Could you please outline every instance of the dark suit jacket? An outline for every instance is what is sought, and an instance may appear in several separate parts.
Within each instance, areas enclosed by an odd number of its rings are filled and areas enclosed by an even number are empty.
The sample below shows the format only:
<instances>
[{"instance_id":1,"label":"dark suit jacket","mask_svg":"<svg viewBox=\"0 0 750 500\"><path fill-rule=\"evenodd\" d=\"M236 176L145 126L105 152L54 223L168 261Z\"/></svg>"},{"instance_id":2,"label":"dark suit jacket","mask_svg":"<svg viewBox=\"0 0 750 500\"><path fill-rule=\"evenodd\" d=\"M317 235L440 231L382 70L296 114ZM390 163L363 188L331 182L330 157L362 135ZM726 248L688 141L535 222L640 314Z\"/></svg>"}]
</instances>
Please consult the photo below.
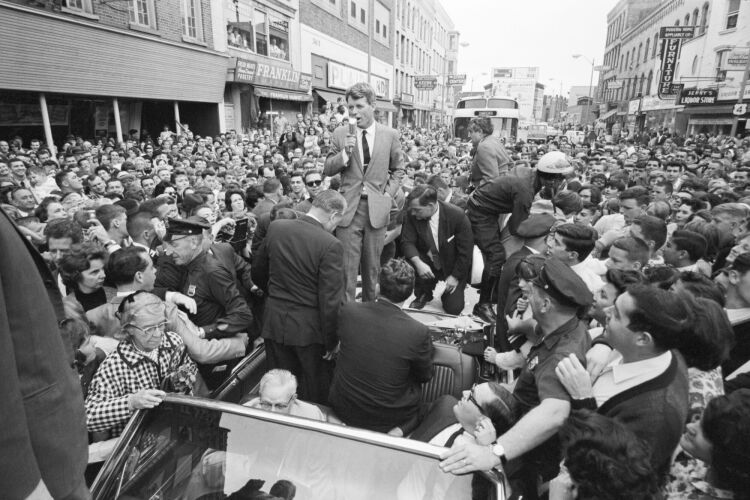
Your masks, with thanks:
<instances>
[{"instance_id":1,"label":"dark suit jacket","mask_svg":"<svg viewBox=\"0 0 750 500\"><path fill-rule=\"evenodd\" d=\"M411 419L417 414L421 393L421 384L430 380L433 372L432 361L432 343L427 326L413 319L393 304L383 301L361 303L348 303L340 310L338 331L341 343L329 399L338 417L349 425L380 431L386 431Z\"/></svg>"},{"instance_id":2,"label":"dark suit jacket","mask_svg":"<svg viewBox=\"0 0 750 500\"><path fill-rule=\"evenodd\" d=\"M62 498L73 493L83 482L83 474L87 465L88 445L82 394L78 379L71 367L73 359L70 339L63 339L57 323L63 318L63 308L57 284L41 256L20 232L4 211L0 208L0 399L0 420L2 427L0 435L0 495L4 498L26 498L42 479L54 498Z\"/></svg>"},{"instance_id":3,"label":"dark suit jacket","mask_svg":"<svg viewBox=\"0 0 750 500\"><path fill-rule=\"evenodd\" d=\"M336 321L340 307L344 300L344 290L343 245L316 220L306 215L296 220L285 219L273 221L270 225L267 234L254 259L252 269L253 280L262 288L269 292L263 319L262 337L287 345L302 346L321 344L331 351L338 341Z\"/></svg>"},{"instance_id":4,"label":"dark suit jacket","mask_svg":"<svg viewBox=\"0 0 750 500\"><path fill-rule=\"evenodd\" d=\"M460 209L450 204L439 201L439 212L438 234L440 263L446 277L451 275L460 281L467 279L471 270L473 246L473 237L470 223L464 212ZM402 250L406 259L410 259L416 256L424 255L431 250L433 238L428 220L418 220L407 212L401 234L401 240Z\"/></svg>"},{"instance_id":5,"label":"dark suit jacket","mask_svg":"<svg viewBox=\"0 0 750 500\"><path fill-rule=\"evenodd\" d=\"M376 230L388 224L392 200L390 195L385 193L390 174L402 161L401 146L398 132L391 128L377 123L374 144L370 143L371 159L366 172L364 171L358 149L355 147L349 158L348 163L344 163L342 151L345 146L348 127L338 127L332 135L331 149L325 161L324 174L330 176L341 173L341 184L340 191L347 201L347 207L339 226L345 227L350 225L358 206L363 190L368 194L368 206L370 222Z\"/></svg>"}]
</instances>

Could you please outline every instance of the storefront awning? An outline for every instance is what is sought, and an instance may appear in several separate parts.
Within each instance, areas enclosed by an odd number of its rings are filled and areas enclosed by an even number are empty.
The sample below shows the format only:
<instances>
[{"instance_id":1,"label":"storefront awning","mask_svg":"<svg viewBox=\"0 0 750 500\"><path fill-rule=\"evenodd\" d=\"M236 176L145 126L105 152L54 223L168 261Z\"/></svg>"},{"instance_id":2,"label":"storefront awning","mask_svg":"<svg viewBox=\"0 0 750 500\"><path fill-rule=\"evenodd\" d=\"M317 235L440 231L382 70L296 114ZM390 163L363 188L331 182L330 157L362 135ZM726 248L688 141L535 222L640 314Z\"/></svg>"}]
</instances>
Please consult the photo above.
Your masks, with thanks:
<instances>
[{"instance_id":1,"label":"storefront awning","mask_svg":"<svg viewBox=\"0 0 750 500\"><path fill-rule=\"evenodd\" d=\"M327 102L331 102L331 103L335 104L339 98L344 98L344 93L338 93L326 90L313 89L314 92L321 98Z\"/></svg>"},{"instance_id":2,"label":"storefront awning","mask_svg":"<svg viewBox=\"0 0 750 500\"><path fill-rule=\"evenodd\" d=\"M414 107L412 104L404 103L402 102L400 105L401 109L411 110L415 108Z\"/></svg>"},{"instance_id":3,"label":"storefront awning","mask_svg":"<svg viewBox=\"0 0 750 500\"><path fill-rule=\"evenodd\" d=\"M683 111L685 114L692 115L720 115L724 114L731 115L733 110L733 104L727 104L725 105L701 106L685 107Z\"/></svg>"},{"instance_id":4,"label":"storefront awning","mask_svg":"<svg viewBox=\"0 0 750 500\"><path fill-rule=\"evenodd\" d=\"M398 111L396 107L389 101L382 100L378 100L376 101L377 107L377 109L387 112L396 112Z\"/></svg>"},{"instance_id":5,"label":"storefront awning","mask_svg":"<svg viewBox=\"0 0 750 500\"><path fill-rule=\"evenodd\" d=\"M296 101L300 101L307 102L312 101L312 96L309 94L294 92L272 89L264 87L255 86L255 94L260 97L264 97L277 100Z\"/></svg>"},{"instance_id":6,"label":"storefront awning","mask_svg":"<svg viewBox=\"0 0 750 500\"><path fill-rule=\"evenodd\" d=\"M598 118L601 120L605 120L610 117L615 115L616 114L618 110L615 108L603 114Z\"/></svg>"}]
</instances>

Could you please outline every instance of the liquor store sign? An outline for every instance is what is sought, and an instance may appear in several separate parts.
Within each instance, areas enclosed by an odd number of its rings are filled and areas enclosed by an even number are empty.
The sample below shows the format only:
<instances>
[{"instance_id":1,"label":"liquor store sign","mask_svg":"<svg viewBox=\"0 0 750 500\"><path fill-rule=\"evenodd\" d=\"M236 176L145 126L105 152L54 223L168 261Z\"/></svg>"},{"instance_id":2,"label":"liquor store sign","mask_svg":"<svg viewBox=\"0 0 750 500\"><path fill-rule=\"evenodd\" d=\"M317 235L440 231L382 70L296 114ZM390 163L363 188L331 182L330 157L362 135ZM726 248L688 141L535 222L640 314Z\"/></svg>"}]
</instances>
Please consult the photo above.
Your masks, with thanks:
<instances>
[{"instance_id":1,"label":"liquor store sign","mask_svg":"<svg viewBox=\"0 0 750 500\"><path fill-rule=\"evenodd\" d=\"M718 89L698 89L694 88L692 89L684 89L681 93L679 99L678 104L683 105L712 105L716 104L718 97Z\"/></svg>"}]
</instances>

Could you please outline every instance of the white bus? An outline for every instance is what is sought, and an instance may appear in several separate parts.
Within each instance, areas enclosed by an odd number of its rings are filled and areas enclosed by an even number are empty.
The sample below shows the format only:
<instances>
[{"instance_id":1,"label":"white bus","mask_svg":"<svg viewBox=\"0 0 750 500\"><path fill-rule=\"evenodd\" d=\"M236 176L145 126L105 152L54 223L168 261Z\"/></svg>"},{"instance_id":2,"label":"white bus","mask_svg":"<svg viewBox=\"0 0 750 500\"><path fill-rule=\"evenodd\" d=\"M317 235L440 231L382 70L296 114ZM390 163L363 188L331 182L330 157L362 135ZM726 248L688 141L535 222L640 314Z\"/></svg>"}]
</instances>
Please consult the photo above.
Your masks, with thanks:
<instances>
[{"instance_id":1,"label":"white bus","mask_svg":"<svg viewBox=\"0 0 750 500\"><path fill-rule=\"evenodd\" d=\"M499 138L514 139L517 135L519 116L519 106L515 99L508 97L467 97L459 100L454 111L453 126L453 132L455 137L465 141L469 139L468 126L472 118L483 117L489 118L494 126L493 135Z\"/></svg>"}]
</instances>

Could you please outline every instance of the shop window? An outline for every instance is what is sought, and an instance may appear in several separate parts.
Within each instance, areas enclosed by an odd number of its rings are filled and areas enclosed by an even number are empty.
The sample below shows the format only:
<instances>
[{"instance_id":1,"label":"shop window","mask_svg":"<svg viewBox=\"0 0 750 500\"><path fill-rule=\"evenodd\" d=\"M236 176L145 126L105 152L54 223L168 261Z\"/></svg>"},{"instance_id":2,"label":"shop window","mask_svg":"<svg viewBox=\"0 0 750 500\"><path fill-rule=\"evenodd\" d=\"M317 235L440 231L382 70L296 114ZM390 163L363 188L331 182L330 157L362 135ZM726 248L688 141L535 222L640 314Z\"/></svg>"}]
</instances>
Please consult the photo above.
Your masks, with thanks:
<instances>
[{"instance_id":1,"label":"shop window","mask_svg":"<svg viewBox=\"0 0 750 500\"><path fill-rule=\"evenodd\" d=\"M729 0L728 3L727 16L726 29L732 29L736 28L739 14L740 6L740 0Z\"/></svg>"},{"instance_id":2,"label":"shop window","mask_svg":"<svg viewBox=\"0 0 750 500\"><path fill-rule=\"evenodd\" d=\"M92 4L91 0L64 0L64 6L68 9L74 11L80 12L84 12L89 14L93 14Z\"/></svg>"},{"instance_id":3,"label":"shop window","mask_svg":"<svg viewBox=\"0 0 750 500\"><path fill-rule=\"evenodd\" d=\"M156 29L155 10L154 0L131 0L128 2L129 18L131 24L152 28Z\"/></svg>"},{"instance_id":4,"label":"shop window","mask_svg":"<svg viewBox=\"0 0 750 500\"><path fill-rule=\"evenodd\" d=\"M195 40L202 41L203 39L201 10L200 0L182 0L182 22L183 36Z\"/></svg>"},{"instance_id":5,"label":"shop window","mask_svg":"<svg viewBox=\"0 0 750 500\"><path fill-rule=\"evenodd\" d=\"M289 61L289 21L283 19L272 15L269 15L269 38L270 44L269 55L276 58Z\"/></svg>"}]
</instances>

